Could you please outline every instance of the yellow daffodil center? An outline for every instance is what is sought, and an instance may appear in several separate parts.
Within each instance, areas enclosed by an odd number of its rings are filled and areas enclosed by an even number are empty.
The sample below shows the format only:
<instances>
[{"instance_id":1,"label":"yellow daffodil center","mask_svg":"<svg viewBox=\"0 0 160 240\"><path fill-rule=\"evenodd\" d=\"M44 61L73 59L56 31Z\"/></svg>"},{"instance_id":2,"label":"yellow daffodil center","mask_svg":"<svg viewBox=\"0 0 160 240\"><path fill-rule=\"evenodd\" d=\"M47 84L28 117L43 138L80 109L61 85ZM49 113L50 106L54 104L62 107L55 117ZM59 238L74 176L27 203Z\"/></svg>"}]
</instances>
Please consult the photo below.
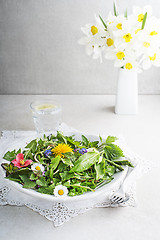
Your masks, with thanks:
<instances>
[{"instance_id":1,"label":"yellow daffodil center","mask_svg":"<svg viewBox=\"0 0 160 240\"><path fill-rule=\"evenodd\" d=\"M92 26L91 29L92 34L95 35L97 32L98 34L98 28L94 26Z\"/></svg>"},{"instance_id":2,"label":"yellow daffodil center","mask_svg":"<svg viewBox=\"0 0 160 240\"><path fill-rule=\"evenodd\" d=\"M25 161L22 159L19 161L20 165L24 165Z\"/></svg>"},{"instance_id":3,"label":"yellow daffodil center","mask_svg":"<svg viewBox=\"0 0 160 240\"><path fill-rule=\"evenodd\" d=\"M128 33L122 37L125 39L125 42L130 42L132 38L132 37L130 33Z\"/></svg>"},{"instance_id":4,"label":"yellow daffodil center","mask_svg":"<svg viewBox=\"0 0 160 240\"><path fill-rule=\"evenodd\" d=\"M144 15L143 14L139 14L138 17L138 21L141 22L143 21Z\"/></svg>"},{"instance_id":5,"label":"yellow daffodil center","mask_svg":"<svg viewBox=\"0 0 160 240\"><path fill-rule=\"evenodd\" d=\"M64 158L64 157L63 153L72 152L74 151L72 149L69 145L65 144L61 143L63 144L58 144L56 147L51 150L55 156L59 156Z\"/></svg>"},{"instance_id":6,"label":"yellow daffodil center","mask_svg":"<svg viewBox=\"0 0 160 240\"><path fill-rule=\"evenodd\" d=\"M136 34L142 29L137 29L136 31L135 29L135 34Z\"/></svg>"},{"instance_id":7,"label":"yellow daffodil center","mask_svg":"<svg viewBox=\"0 0 160 240\"><path fill-rule=\"evenodd\" d=\"M113 39L109 38L107 40L107 44L108 46L112 46L114 43Z\"/></svg>"},{"instance_id":8,"label":"yellow daffodil center","mask_svg":"<svg viewBox=\"0 0 160 240\"><path fill-rule=\"evenodd\" d=\"M125 56L124 52L119 51L116 55L119 60L122 60Z\"/></svg>"},{"instance_id":9,"label":"yellow daffodil center","mask_svg":"<svg viewBox=\"0 0 160 240\"><path fill-rule=\"evenodd\" d=\"M155 31L153 31L148 35L154 36L152 35L157 35L159 33Z\"/></svg>"},{"instance_id":10,"label":"yellow daffodil center","mask_svg":"<svg viewBox=\"0 0 160 240\"><path fill-rule=\"evenodd\" d=\"M150 43L148 42L144 42L143 45L146 49L147 48L150 46Z\"/></svg>"},{"instance_id":11,"label":"yellow daffodil center","mask_svg":"<svg viewBox=\"0 0 160 240\"><path fill-rule=\"evenodd\" d=\"M122 23L120 23L115 26L120 30L122 30Z\"/></svg>"},{"instance_id":12,"label":"yellow daffodil center","mask_svg":"<svg viewBox=\"0 0 160 240\"><path fill-rule=\"evenodd\" d=\"M61 195L65 194L64 193L64 192L61 188L59 191L58 189L58 194Z\"/></svg>"},{"instance_id":13,"label":"yellow daffodil center","mask_svg":"<svg viewBox=\"0 0 160 240\"><path fill-rule=\"evenodd\" d=\"M127 63L125 66L125 68L129 70L133 68L132 64L131 63Z\"/></svg>"},{"instance_id":14,"label":"yellow daffodil center","mask_svg":"<svg viewBox=\"0 0 160 240\"><path fill-rule=\"evenodd\" d=\"M149 56L149 58L152 62L153 61L156 59L156 52L153 57Z\"/></svg>"},{"instance_id":15,"label":"yellow daffodil center","mask_svg":"<svg viewBox=\"0 0 160 240\"><path fill-rule=\"evenodd\" d=\"M34 168L38 171L42 169L38 166L37 166Z\"/></svg>"}]
</instances>

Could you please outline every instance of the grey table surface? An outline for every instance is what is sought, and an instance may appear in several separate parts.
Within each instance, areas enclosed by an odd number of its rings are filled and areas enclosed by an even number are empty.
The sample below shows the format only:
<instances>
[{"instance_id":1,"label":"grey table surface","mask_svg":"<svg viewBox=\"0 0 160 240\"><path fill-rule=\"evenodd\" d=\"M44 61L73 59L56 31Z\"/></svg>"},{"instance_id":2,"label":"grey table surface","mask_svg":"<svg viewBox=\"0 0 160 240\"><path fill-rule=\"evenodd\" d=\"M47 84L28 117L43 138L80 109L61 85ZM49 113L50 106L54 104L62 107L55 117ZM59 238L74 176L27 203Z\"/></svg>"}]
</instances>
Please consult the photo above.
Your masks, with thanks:
<instances>
[{"instance_id":1,"label":"grey table surface","mask_svg":"<svg viewBox=\"0 0 160 240\"><path fill-rule=\"evenodd\" d=\"M33 121L30 110L30 104L33 100L41 98L50 98L61 101L63 108L62 122L84 133L112 135L122 134L127 144L134 152L155 164L156 167L144 175L137 181L136 196L139 204L135 207L109 208L99 208L91 210L70 220L59 227L55 228L52 223L43 217L27 208L23 207L4 206L0 206L0 239L11 240L26 240L30 239L39 240L47 238L59 240L60 239L79 239L88 240L92 239L125 240L131 239L144 240L160 240L160 196L159 185L160 179L159 175L160 169L160 153L159 149L160 129L160 95L139 95L139 109L137 115L117 115L114 113L115 95L51 95L47 96L37 95L0 95L0 131L9 130L24 131L35 130Z\"/></svg>"}]
</instances>

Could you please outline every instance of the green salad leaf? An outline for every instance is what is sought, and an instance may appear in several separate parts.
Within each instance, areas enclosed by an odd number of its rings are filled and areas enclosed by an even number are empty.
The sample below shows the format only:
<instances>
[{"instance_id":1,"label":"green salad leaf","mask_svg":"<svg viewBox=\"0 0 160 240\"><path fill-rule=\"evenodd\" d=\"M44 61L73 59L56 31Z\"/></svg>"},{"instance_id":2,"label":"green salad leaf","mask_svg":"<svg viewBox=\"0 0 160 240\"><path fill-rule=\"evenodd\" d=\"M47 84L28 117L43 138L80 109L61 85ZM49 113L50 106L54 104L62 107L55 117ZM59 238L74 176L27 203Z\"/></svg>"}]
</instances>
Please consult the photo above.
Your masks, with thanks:
<instances>
[{"instance_id":1,"label":"green salad leaf","mask_svg":"<svg viewBox=\"0 0 160 240\"><path fill-rule=\"evenodd\" d=\"M74 167L69 171L72 172L80 172L84 171L88 169L94 164L97 162L100 156L99 153L95 152L87 152L87 153L79 157L79 159L75 162Z\"/></svg>"}]
</instances>

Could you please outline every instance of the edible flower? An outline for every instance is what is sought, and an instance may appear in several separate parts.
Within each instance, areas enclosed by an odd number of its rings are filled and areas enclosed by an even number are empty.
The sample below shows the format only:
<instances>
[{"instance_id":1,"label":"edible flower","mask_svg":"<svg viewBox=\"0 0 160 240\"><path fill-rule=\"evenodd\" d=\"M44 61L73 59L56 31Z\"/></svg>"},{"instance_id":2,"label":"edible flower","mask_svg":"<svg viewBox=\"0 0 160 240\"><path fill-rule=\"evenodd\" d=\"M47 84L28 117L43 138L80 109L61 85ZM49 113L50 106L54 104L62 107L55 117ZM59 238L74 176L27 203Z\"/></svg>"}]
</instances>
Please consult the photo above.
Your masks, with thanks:
<instances>
[{"instance_id":1,"label":"edible flower","mask_svg":"<svg viewBox=\"0 0 160 240\"><path fill-rule=\"evenodd\" d=\"M24 160L24 154L20 153L16 155L16 159L15 159L11 161L14 165L15 166L19 168L24 167L26 167L32 163L32 160Z\"/></svg>"},{"instance_id":2,"label":"edible flower","mask_svg":"<svg viewBox=\"0 0 160 240\"><path fill-rule=\"evenodd\" d=\"M31 167L32 171L38 172L42 171L40 172L44 172L44 166L42 164L38 163L34 163Z\"/></svg>"},{"instance_id":3,"label":"edible flower","mask_svg":"<svg viewBox=\"0 0 160 240\"><path fill-rule=\"evenodd\" d=\"M63 156L64 153L73 152L72 148L68 145L66 144L61 143L63 144L58 144L56 147L51 150L55 156L59 156L64 158L64 154Z\"/></svg>"},{"instance_id":4,"label":"edible flower","mask_svg":"<svg viewBox=\"0 0 160 240\"><path fill-rule=\"evenodd\" d=\"M83 154L87 152L87 149L85 148L79 149L81 148L78 148L73 151L75 152L80 152L78 153Z\"/></svg>"},{"instance_id":5,"label":"edible flower","mask_svg":"<svg viewBox=\"0 0 160 240\"><path fill-rule=\"evenodd\" d=\"M52 153L51 149L47 149L44 153L44 156L47 157L52 154Z\"/></svg>"},{"instance_id":6,"label":"edible flower","mask_svg":"<svg viewBox=\"0 0 160 240\"><path fill-rule=\"evenodd\" d=\"M62 185L59 185L55 187L54 191L54 195L57 197L67 196L68 192L68 191L67 187L66 187Z\"/></svg>"}]
</instances>

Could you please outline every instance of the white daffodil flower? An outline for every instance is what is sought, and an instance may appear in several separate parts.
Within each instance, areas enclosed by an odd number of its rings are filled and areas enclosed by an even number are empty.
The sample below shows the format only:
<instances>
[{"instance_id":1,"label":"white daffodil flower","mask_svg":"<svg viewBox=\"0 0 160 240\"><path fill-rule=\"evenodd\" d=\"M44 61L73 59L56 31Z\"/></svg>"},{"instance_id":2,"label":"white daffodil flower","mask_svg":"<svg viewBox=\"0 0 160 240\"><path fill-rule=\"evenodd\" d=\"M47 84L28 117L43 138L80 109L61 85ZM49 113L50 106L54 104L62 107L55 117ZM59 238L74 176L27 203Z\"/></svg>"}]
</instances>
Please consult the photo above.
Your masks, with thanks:
<instances>
[{"instance_id":1,"label":"white daffodil flower","mask_svg":"<svg viewBox=\"0 0 160 240\"><path fill-rule=\"evenodd\" d=\"M95 59L100 58L100 62L102 62L102 52L104 51L105 47L103 46L96 46L98 45L94 46L93 53L93 59Z\"/></svg>"},{"instance_id":2,"label":"white daffodil flower","mask_svg":"<svg viewBox=\"0 0 160 240\"><path fill-rule=\"evenodd\" d=\"M87 25L83 28L81 28L81 29L86 36L81 38L78 42L79 44L87 46L86 47L86 51L87 55L91 55L94 51L94 55L98 57L93 57L96 58L101 57L101 50L100 48L102 45L103 36L104 37L106 36L106 32L104 31L104 27L101 21L98 17L95 16L96 24L85 24ZM100 49L97 51L98 47Z\"/></svg>"},{"instance_id":3,"label":"white daffodil flower","mask_svg":"<svg viewBox=\"0 0 160 240\"><path fill-rule=\"evenodd\" d=\"M115 49L114 40L115 42L114 36L111 31L110 34L108 31L108 35L107 35L103 38L101 43L102 45L102 52L105 54L109 49L109 51Z\"/></svg>"},{"instance_id":4,"label":"white daffodil flower","mask_svg":"<svg viewBox=\"0 0 160 240\"><path fill-rule=\"evenodd\" d=\"M59 185L55 187L54 191L54 195L57 197L62 197L67 196L68 192L68 191L67 187L66 187L62 185Z\"/></svg>"},{"instance_id":5,"label":"white daffodil flower","mask_svg":"<svg viewBox=\"0 0 160 240\"><path fill-rule=\"evenodd\" d=\"M132 50L126 50L125 53L125 58L123 62L124 66L123 64L124 69L126 69L130 71L134 71L138 73L141 73L142 72L139 62L137 60L135 52Z\"/></svg>"},{"instance_id":6,"label":"white daffodil flower","mask_svg":"<svg viewBox=\"0 0 160 240\"><path fill-rule=\"evenodd\" d=\"M105 55L105 58L109 60L114 60L114 66L117 67L123 67L124 63L123 64L125 57L125 50L124 52L123 48L118 47L113 50L108 51Z\"/></svg>"},{"instance_id":7,"label":"white daffodil flower","mask_svg":"<svg viewBox=\"0 0 160 240\"><path fill-rule=\"evenodd\" d=\"M112 13L110 12L107 19L107 29L109 33L109 34L113 32L113 31L122 30L122 25L125 20L126 22L126 18L122 14L117 16L112 15Z\"/></svg>"},{"instance_id":8,"label":"white daffodil flower","mask_svg":"<svg viewBox=\"0 0 160 240\"><path fill-rule=\"evenodd\" d=\"M43 172L44 170L44 166L42 164L38 163L35 163L32 165L31 166L32 171L38 172L39 171Z\"/></svg>"},{"instance_id":9,"label":"white daffodil flower","mask_svg":"<svg viewBox=\"0 0 160 240\"><path fill-rule=\"evenodd\" d=\"M143 56L142 62L142 66L144 70L145 70L149 69L152 65L158 67L160 67L160 51L158 48L157 52L155 52L151 55L146 56L148 55Z\"/></svg>"},{"instance_id":10,"label":"white daffodil flower","mask_svg":"<svg viewBox=\"0 0 160 240\"><path fill-rule=\"evenodd\" d=\"M144 6L146 7L141 8L137 6L134 6L133 9L133 13L135 17L135 20L139 22L142 22L145 14L147 11L147 17L150 17L152 14L152 7L149 5Z\"/></svg>"}]
</instances>

